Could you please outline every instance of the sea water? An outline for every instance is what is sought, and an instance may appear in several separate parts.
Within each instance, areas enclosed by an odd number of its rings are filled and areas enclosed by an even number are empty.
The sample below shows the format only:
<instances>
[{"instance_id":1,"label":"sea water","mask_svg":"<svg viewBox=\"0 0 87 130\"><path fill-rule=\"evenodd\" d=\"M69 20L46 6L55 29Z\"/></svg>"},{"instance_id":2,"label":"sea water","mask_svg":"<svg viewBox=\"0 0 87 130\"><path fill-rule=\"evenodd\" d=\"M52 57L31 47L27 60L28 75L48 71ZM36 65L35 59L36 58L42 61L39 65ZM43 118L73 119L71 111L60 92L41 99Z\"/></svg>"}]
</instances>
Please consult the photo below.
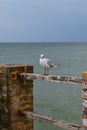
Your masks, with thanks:
<instances>
[{"instance_id":1,"label":"sea water","mask_svg":"<svg viewBox=\"0 0 87 130\"><path fill-rule=\"evenodd\" d=\"M49 58L55 63L59 65L57 68L54 68L49 71L49 74L66 76L74 76L81 77L82 73L82 72L87 71L87 43L0 43L0 64L22 64L33 65L34 67L34 73L43 74L43 69L40 67L39 62L40 54L44 54L45 56ZM59 120L64 120L68 122L76 123L80 125L81 125L82 111L81 96L82 88L81 84L72 84L56 83L41 81L34 81L34 89L33 93L34 97L34 112L51 117L52 117ZM34 130L60 130L60 128L48 124L43 122L35 121L34 122Z\"/></svg>"}]
</instances>

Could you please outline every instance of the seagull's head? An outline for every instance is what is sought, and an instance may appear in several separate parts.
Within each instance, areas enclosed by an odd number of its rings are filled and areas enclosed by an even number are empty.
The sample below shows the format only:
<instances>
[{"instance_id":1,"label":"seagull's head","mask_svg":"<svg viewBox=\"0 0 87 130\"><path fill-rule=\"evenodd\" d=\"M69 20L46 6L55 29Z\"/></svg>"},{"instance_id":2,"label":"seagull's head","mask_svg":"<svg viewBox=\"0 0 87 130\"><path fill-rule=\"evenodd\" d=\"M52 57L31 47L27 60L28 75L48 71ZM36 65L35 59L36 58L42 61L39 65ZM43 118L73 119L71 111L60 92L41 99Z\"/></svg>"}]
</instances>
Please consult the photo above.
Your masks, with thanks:
<instances>
[{"instance_id":1,"label":"seagull's head","mask_svg":"<svg viewBox=\"0 0 87 130\"><path fill-rule=\"evenodd\" d=\"M45 57L42 53L40 56L40 58L44 58Z\"/></svg>"}]
</instances>

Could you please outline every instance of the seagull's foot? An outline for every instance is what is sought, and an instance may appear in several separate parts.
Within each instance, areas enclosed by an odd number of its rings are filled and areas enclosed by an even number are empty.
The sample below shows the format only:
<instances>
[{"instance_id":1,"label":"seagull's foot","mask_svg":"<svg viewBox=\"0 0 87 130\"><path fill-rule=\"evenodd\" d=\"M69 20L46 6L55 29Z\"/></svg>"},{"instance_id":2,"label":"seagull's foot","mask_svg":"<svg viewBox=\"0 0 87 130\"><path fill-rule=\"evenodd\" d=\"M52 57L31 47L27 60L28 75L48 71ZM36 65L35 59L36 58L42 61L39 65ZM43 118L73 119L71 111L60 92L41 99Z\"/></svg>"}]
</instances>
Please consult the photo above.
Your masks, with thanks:
<instances>
[{"instance_id":1,"label":"seagull's foot","mask_svg":"<svg viewBox=\"0 0 87 130\"><path fill-rule=\"evenodd\" d=\"M44 76L48 76L48 74L43 74Z\"/></svg>"}]
</instances>

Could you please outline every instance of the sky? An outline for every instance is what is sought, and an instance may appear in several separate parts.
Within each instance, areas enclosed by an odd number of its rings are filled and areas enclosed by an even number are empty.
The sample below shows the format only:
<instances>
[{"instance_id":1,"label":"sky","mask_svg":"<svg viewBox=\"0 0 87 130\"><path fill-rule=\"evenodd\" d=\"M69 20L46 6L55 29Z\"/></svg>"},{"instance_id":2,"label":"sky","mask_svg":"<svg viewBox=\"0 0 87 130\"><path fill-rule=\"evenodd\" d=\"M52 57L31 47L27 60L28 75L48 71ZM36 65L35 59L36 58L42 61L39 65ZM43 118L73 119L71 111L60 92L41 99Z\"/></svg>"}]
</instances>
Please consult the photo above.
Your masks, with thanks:
<instances>
[{"instance_id":1,"label":"sky","mask_svg":"<svg viewBox=\"0 0 87 130\"><path fill-rule=\"evenodd\" d=\"M0 42L87 42L87 0L0 0Z\"/></svg>"}]
</instances>

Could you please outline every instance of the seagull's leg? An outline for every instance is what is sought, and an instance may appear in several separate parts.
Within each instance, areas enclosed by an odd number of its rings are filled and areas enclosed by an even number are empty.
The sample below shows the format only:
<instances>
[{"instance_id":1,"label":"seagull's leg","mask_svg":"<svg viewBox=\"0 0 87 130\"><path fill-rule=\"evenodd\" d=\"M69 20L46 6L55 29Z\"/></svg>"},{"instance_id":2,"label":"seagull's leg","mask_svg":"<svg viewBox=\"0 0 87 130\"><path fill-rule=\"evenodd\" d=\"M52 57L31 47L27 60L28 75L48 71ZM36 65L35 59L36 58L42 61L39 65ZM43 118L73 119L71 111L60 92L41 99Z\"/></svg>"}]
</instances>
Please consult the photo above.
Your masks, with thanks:
<instances>
[{"instance_id":1,"label":"seagull's leg","mask_svg":"<svg viewBox=\"0 0 87 130\"><path fill-rule=\"evenodd\" d=\"M48 75L48 69L46 69L46 75Z\"/></svg>"},{"instance_id":2,"label":"seagull's leg","mask_svg":"<svg viewBox=\"0 0 87 130\"><path fill-rule=\"evenodd\" d=\"M44 75L46 75L46 68L44 68Z\"/></svg>"}]
</instances>

